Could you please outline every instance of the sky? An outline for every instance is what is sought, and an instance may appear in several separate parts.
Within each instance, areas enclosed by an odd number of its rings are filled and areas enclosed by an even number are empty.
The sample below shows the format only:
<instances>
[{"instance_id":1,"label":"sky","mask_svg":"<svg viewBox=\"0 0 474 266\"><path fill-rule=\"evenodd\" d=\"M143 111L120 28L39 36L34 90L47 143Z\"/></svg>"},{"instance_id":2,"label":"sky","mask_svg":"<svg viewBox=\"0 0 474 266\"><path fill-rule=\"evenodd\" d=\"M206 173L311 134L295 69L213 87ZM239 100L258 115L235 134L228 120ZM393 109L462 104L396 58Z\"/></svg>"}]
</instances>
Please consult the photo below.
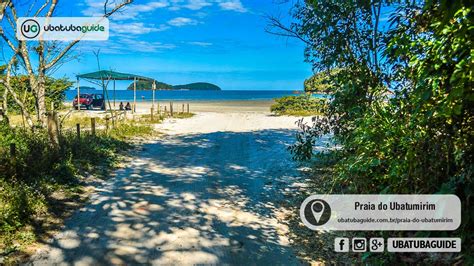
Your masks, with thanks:
<instances>
[{"instance_id":1,"label":"sky","mask_svg":"<svg viewBox=\"0 0 474 266\"><path fill-rule=\"evenodd\" d=\"M281 4L282 0L161 0L155 1L138 0L110 18L110 37L108 41L82 41L74 51L78 59L65 64L52 76L73 78L77 74L98 71L97 60L92 51L100 50L100 59L101 69L130 73L146 76L174 85L195 82L208 82L216 84L225 90L303 90L303 81L311 75L311 65L304 62L304 46L300 41L276 36L265 32L267 21L264 16L270 14L288 18L292 3ZM62 1L55 16L95 16L103 14L103 0L82 0L78 1ZM125 88L128 84L121 81L117 88Z\"/></svg>"}]
</instances>

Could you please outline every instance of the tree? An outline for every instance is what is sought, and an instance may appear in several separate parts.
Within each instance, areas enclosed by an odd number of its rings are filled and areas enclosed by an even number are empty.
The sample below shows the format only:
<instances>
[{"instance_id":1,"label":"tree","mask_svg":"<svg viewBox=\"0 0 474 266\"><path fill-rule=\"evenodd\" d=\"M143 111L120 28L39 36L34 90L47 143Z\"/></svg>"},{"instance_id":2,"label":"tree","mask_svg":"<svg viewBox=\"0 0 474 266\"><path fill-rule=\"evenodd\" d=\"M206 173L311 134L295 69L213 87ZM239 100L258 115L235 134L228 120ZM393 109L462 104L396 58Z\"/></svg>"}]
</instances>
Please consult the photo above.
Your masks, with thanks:
<instances>
[{"instance_id":1,"label":"tree","mask_svg":"<svg viewBox=\"0 0 474 266\"><path fill-rule=\"evenodd\" d=\"M304 81L304 90L305 92L314 93L327 94L334 90L331 78L332 77L336 75L338 70L336 69L328 73L327 71L323 71L316 73L315 74Z\"/></svg>"},{"instance_id":2,"label":"tree","mask_svg":"<svg viewBox=\"0 0 474 266\"><path fill-rule=\"evenodd\" d=\"M312 124L318 128L312 131L319 134L325 134L333 131L337 139L342 140L348 136L358 118L377 100L383 96L389 86L387 82L388 70L381 62L386 60L382 56L381 49L386 33L380 30L380 15L384 1L356 1L346 0L338 1L324 0L320 1L311 0L299 2L294 7L292 15L294 19L289 25L285 25L276 17L268 17L269 21L268 32L281 36L292 37L302 40L306 44L305 55L306 61L312 64L315 73L325 73L331 82L329 94L335 96L328 106L326 121L318 121Z\"/></svg>"},{"instance_id":3,"label":"tree","mask_svg":"<svg viewBox=\"0 0 474 266\"><path fill-rule=\"evenodd\" d=\"M382 33L377 28L382 2L344 1L306 1L297 5L294 15L295 21L288 27L275 20L271 20L271 29L277 34L299 38L307 44L306 57L317 71L340 69L339 73L329 76L332 85L329 90L331 101L323 117L314 119L312 124L300 123L301 130L297 137L297 142L291 149L296 159L309 159L315 155L331 159L328 174L318 172L318 180L321 187L328 189L319 193L371 194L376 193L401 194L457 194L466 209L472 208L473 175L474 171L474 77L473 73L474 63L472 51L474 36L474 14L471 1L434 1L386 2L390 28ZM314 152L315 143L320 136L327 133L334 133L334 141L340 146L325 157ZM465 246L472 246L474 215L470 212L464 212L458 233L465 241ZM451 260L466 260L454 264L474 261L468 251L463 251L465 255ZM394 94L388 97L384 93L388 87ZM440 232L426 232L427 235L441 236ZM401 231L399 236L407 236Z\"/></svg>"},{"instance_id":4,"label":"tree","mask_svg":"<svg viewBox=\"0 0 474 266\"><path fill-rule=\"evenodd\" d=\"M44 0L41 4L40 1L33 1L29 7L25 7L21 2L13 1L6 1L3 7L3 13L7 21L1 24L8 26L8 31L2 28L0 35L11 50L12 55L7 65L6 77L0 81L6 88L20 107L27 120L29 125L33 127L33 121L22 103L20 98L11 86L11 81L12 69L17 63L26 74L35 99L36 111L36 119L40 126L46 125L46 112L47 110L45 97L47 82L47 75L52 72L68 59L71 51L80 40L76 40L64 45L56 41L22 41L10 36L15 36L17 19L21 16L34 16L53 17L57 8L58 0ZM104 0L104 17L109 17L133 1L131 0L125 0L109 8L109 0Z\"/></svg>"},{"instance_id":5,"label":"tree","mask_svg":"<svg viewBox=\"0 0 474 266\"><path fill-rule=\"evenodd\" d=\"M136 84L136 89L139 90L152 90L153 86L153 81L149 80L138 80ZM161 82L155 80L156 88L158 90L172 90L174 86ZM127 90L133 90L134 88L134 86L133 81L127 88Z\"/></svg>"}]
</instances>

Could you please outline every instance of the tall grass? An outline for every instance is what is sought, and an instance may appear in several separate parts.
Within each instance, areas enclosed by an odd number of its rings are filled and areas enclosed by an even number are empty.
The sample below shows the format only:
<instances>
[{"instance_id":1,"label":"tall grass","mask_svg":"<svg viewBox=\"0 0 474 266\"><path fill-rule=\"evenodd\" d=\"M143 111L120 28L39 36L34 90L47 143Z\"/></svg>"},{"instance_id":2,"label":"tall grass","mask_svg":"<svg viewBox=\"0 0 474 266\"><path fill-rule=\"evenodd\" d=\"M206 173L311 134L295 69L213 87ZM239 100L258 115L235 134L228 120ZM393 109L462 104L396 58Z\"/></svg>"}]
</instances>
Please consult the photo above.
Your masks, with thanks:
<instances>
[{"instance_id":1,"label":"tall grass","mask_svg":"<svg viewBox=\"0 0 474 266\"><path fill-rule=\"evenodd\" d=\"M52 193L71 190L81 186L78 176L87 173L94 173L97 177L103 175L116 163L119 152L129 147L127 143L121 139L98 132L97 136L83 133L79 139L73 131L66 131L61 134L59 148L53 147L45 130L39 130L33 133L19 128L12 128L5 124L0 124L0 254L7 252L15 247L35 240L36 236L32 230L25 230L30 226L34 227L39 217L46 217L57 207L50 200ZM10 153L10 146L13 142L17 148L14 157Z\"/></svg>"}]
</instances>

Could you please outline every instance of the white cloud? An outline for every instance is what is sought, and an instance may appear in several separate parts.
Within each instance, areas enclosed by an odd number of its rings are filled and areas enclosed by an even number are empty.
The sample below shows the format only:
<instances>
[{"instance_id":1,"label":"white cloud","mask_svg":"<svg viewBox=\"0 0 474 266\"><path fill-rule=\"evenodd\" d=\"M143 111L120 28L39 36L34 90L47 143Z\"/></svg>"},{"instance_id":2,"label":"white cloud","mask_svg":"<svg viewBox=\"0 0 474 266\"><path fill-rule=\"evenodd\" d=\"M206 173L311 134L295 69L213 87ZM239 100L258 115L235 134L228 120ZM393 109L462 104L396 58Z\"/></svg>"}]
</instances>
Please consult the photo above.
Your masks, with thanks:
<instances>
[{"instance_id":1,"label":"white cloud","mask_svg":"<svg viewBox=\"0 0 474 266\"><path fill-rule=\"evenodd\" d=\"M153 1L143 4L131 4L126 6L118 12L114 13L111 17L111 19L118 20L135 19L140 17L145 13L152 12L158 9L168 7L169 5L168 1L163 0L159 1ZM88 16L102 16L104 13L104 0L86 0L85 2L86 8L82 12L83 15ZM108 10L111 10L114 6L113 0L108 6Z\"/></svg>"},{"instance_id":2,"label":"white cloud","mask_svg":"<svg viewBox=\"0 0 474 266\"><path fill-rule=\"evenodd\" d=\"M230 1L225 0L223 1L219 1L218 4L222 10L229 10L239 12L246 12L248 11L243 5L240 0L228 0Z\"/></svg>"},{"instance_id":3,"label":"white cloud","mask_svg":"<svg viewBox=\"0 0 474 266\"><path fill-rule=\"evenodd\" d=\"M115 33L119 33L132 34L136 35L145 34L153 32L158 32L163 31L169 29L169 26L165 25L158 25L160 26L152 25L145 25L144 23L138 22L134 22L130 23L126 23L122 24L116 23L111 23L110 26L111 31Z\"/></svg>"},{"instance_id":4,"label":"white cloud","mask_svg":"<svg viewBox=\"0 0 474 266\"><path fill-rule=\"evenodd\" d=\"M138 40L134 38L130 38L129 36L123 35L124 36L117 37L112 41L106 43L102 42L83 42L79 44L79 49L83 52L87 52L96 51L100 48L101 53L108 54L127 54L131 51L136 52L150 53L154 53L166 51L176 48L176 44L157 42L159 41L148 41Z\"/></svg>"},{"instance_id":5,"label":"white cloud","mask_svg":"<svg viewBox=\"0 0 474 266\"><path fill-rule=\"evenodd\" d=\"M176 17L176 18L169 20L167 23L172 26L179 27L189 25L195 25L199 23L195 20L190 18L182 17Z\"/></svg>"},{"instance_id":6,"label":"white cloud","mask_svg":"<svg viewBox=\"0 0 474 266\"><path fill-rule=\"evenodd\" d=\"M188 44L196 46L204 47L208 47L213 45L212 43L206 42L192 41L194 42L188 42Z\"/></svg>"},{"instance_id":7,"label":"white cloud","mask_svg":"<svg viewBox=\"0 0 474 266\"><path fill-rule=\"evenodd\" d=\"M209 1L203 0L189 0L188 3L183 7L193 10L199 10L205 7L210 6L213 4Z\"/></svg>"},{"instance_id":8,"label":"white cloud","mask_svg":"<svg viewBox=\"0 0 474 266\"><path fill-rule=\"evenodd\" d=\"M126 50L133 49L133 51L146 52L158 52L163 50L167 50L174 49L176 46L173 44L166 44L159 42L152 42L142 41L134 39L123 39L119 42L125 45L123 46L128 48Z\"/></svg>"},{"instance_id":9,"label":"white cloud","mask_svg":"<svg viewBox=\"0 0 474 266\"><path fill-rule=\"evenodd\" d=\"M244 6L240 0L158 0L156 1L152 1L145 3L136 4L135 2L124 7L120 12L116 12L111 18L113 20L117 20L140 19L147 13L151 13L159 9L167 9L173 11L177 11L183 8L194 10L199 10L216 5L220 7L221 10L226 10L238 12L246 12L248 11ZM102 16L104 13L104 4L105 0L84 0L84 3L79 5L82 9L82 14L86 16ZM116 0L114 1L110 1L108 10L112 9L116 3L123 1L124 0Z\"/></svg>"}]
</instances>

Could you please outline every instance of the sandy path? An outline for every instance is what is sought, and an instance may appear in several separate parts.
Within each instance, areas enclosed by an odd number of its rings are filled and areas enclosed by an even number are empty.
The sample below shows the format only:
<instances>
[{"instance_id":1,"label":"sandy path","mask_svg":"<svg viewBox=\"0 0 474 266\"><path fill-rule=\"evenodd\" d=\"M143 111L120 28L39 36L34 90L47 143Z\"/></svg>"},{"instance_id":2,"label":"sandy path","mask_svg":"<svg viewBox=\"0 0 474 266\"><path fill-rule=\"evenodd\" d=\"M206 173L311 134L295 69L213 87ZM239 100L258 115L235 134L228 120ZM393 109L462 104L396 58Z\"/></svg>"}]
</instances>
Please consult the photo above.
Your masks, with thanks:
<instances>
[{"instance_id":1,"label":"sandy path","mask_svg":"<svg viewBox=\"0 0 474 266\"><path fill-rule=\"evenodd\" d=\"M125 168L118 170L115 177L93 195L89 204L71 217L66 223L64 230L34 256L32 262L36 265L63 264L67 265L128 264L182 264L293 265L299 264L285 237L287 227L278 222L278 203L283 197L285 185L296 179L297 174L285 146L293 140L295 118L281 117L271 117L263 113L200 113L191 119L166 121L159 129L170 134L153 143L145 144L141 150L132 156L133 160Z\"/></svg>"}]
</instances>

